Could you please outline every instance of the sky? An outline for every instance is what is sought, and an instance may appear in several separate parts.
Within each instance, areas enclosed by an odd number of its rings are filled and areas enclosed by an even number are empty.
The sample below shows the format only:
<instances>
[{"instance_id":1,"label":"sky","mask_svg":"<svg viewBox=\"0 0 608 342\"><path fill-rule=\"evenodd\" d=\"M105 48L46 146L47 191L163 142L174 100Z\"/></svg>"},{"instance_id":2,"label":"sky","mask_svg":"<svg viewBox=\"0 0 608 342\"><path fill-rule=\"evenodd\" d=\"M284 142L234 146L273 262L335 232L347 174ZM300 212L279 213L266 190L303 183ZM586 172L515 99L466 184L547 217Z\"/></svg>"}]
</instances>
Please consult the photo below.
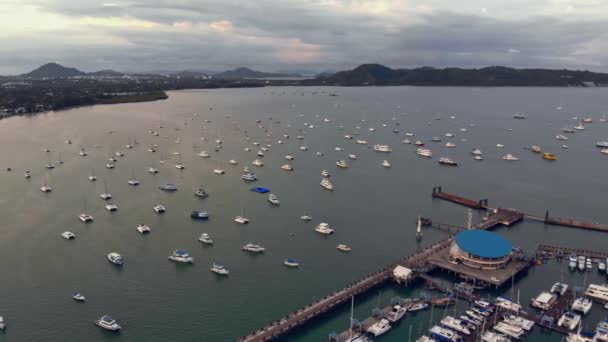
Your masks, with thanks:
<instances>
[{"instance_id":1,"label":"sky","mask_svg":"<svg viewBox=\"0 0 608 342\"><path fill-rule=\"evenodd\" d=\"M0 74L21 74L50 61L88 71L107 69L131 72L183 70L223 70L243 66L265 71L287 71L314 72L349 69L364 63L378 63L393 67L413 68L422 66L471 68L498 65L521 67L584 69L608 72L608 0L99 0L0 0Z\"/></svg>"}]
</instances>

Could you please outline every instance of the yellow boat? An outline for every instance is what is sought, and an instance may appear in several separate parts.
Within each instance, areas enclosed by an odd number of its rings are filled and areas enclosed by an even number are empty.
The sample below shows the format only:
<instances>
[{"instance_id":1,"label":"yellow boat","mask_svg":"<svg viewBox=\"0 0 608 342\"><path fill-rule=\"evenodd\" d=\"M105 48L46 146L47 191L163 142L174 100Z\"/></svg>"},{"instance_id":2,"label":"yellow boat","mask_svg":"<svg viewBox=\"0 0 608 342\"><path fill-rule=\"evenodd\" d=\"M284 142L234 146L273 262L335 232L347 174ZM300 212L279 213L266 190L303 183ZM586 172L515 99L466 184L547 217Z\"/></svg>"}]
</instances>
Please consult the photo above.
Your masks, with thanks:
<instances>
[{"instance_id":1,"label":"yellow boat","mask_svg":"<svg viewBox=\"0 0 608 342\"><path fill-rule=\"evenodd\" d=\"M547 160L556 160L557 158L556 156L550 153L543 153L543 158Z\"/></svg>"}]
</instances>

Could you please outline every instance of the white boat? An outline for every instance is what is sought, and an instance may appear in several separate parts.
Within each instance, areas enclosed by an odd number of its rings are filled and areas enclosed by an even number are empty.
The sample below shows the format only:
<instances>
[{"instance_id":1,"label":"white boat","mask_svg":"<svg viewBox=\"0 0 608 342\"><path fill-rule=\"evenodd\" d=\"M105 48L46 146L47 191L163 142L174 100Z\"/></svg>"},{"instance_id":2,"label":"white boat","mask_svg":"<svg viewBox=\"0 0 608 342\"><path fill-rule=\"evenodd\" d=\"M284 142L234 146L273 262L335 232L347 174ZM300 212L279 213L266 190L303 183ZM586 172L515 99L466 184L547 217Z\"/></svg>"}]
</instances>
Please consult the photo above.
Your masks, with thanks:
<instances>
[{"instance_id":1,"label":"white boat","mask_svg":"<svg viewBox=\"0 0 608 342\"><path fill-rule=\"evenodd\" d=\"M180 170L184 170L185 169L185 165L183 164L176 164L175 167Z\"/></svg>"},{"instance_id":2,"label":"white boat","mask_svg":"<svg viewBox=\"0 0 608 342\"><path fill-rule=\"evenodd\" d=\"M387 160L383 160L382 165L383 166L386 168L390 168L391 167L391 163Z\"/></svg>"},{"instance_id":3,"label":"white boat","mask_svg":"<svg viewBox=\"0 0 608 342\"><path fill-rule=\"evenodd\" d=\"M200 157L205 158L209 158L210 156L207 151L202 151L198 154L196 154Z\"/></svg>"},{"instance_id":4,"label":"white boat","mask_svg":"<svg viewBox=\"0 0 608 342\"><path fill-rule=\"evenodd\" d=\"M257 156L262 157L264 157L264 155L263 151L259 151L255 154L257 154Z\"/></svg>"},{"instance_id":5,"label":"white boat","mask_svg":"<svg viewBox=\"0 0 608 342\"><path fill-rule=\"evenodd\" d=\"M522 310L522 309L521 305L503 297L497 297L496 300L496 306L497 306L506 310L511 311L517 313Z\"/></svg>"},{"instance_id":6,"label":"white boat","mask_svg":"<svg viewBox=\"0 0 608 342\"><path fill-rule=\"evenodd\" d=\"M481 150L479 149L475 149L470 152L474 155L481 155L483 154Z\"/></svg>"},{"instance_id":7,"label":"white boat","mask_svg":"<svg viewBox=\"0 0 608 342\"><path fill-rule=\"evenodd\" d=\"M369 143L365 140L359 139L358 139L357 138L356 143L359 144L364 145Z\"/></svg>"},{"instance_id":8,"label":"white boat","mask_svg":"<svg viewBox=\"0 0 608 342\"><path fill-rule=\"evenodd\" d=\"M107 255L107 259L112 263L116 265L123 265L124 261L121 255L115 252L112 252Z\"/></svg>"},{"instance_id":9,"label":"white boat","mask_svg":"<svg viewBox=\"0 0 608 342\"><path fill-rule=\"evenodd\" d=\"M519 316L511 315L506 315L502 317L504 318L503 319L507 324L520 327L526 331L530 331L533 327L536 324L532 321Z\"/></svg>"},{"instance_id":10,"label":"white boat","mask_svg":"<svg viewBox=\"0 0 608 342\"><path fill-rule=\"evenodd\" d=\"M72 296L72 298L76 301L80 302L84 302L86 299L86 297L80 293L74 293Z\"/></svg>"},{"instance_id":11,"label":"white boat","mask_svg":"<svg viewBox=\"0 0 608 342\"><path fill-rule=\"evenodd\" d=\"M210 245L214 243L209 234L205 233L202 233L198 240L206 244L210 244Z\"/></svg>"},{"instance_id":12,"label":"white boat","mask_svg":"<svg viewBox=\"0 0 608 342\"><path fill-rule=\"evenodd\" d=\"M150 228L147 225L141 224L136 227L137 231L142 234L147 234L151 232Z\"/></svg>"},{"instance_id":13,"label":"white boat","mask_svg":"<svg viewBox=\"0 0 608 342\"><path fill-rule=\"evenodd\" d=\"M429 304L424 302L420 302L412 305L408 308L408 311L413 312L420 311L425 309L428 308Z\"/></svg>"},{"instance_id":14,"label":"white boat","mask_svg":"<svg viewBox=\"0 0 608 342\"><path fill-rule=\"evenodd\" d=\"M295 169L289 164L285 164L281 166L281 169L288 171L292 171Z\"/></svg>"},{"instance_id":15,"label":"white boat","mask_svg":"<svg viewBox=\"0 0 608 342\"><path fill-rule=\"evenodd\" d=\"M606 148L608 148L608 141L597 141L596 144L597 147Z\"/></svg>"},{"instance_id":16,"label":"white boat","mask_svg":"<svg viewBox=\"0 0 608 342\"><path fill-rule=\"evenodd\" d=\"M451 316L445 316L440 322L442 326L466 335L470 335L471 333L469 329L464 325L462 320L455 318Z\"/></svg>"},{"instance_id":17,"label":"white boat","mask_svg":"<svg viewBox=\"0 0 608 342\"><path fill-rule=\"evenodd\" d=\"M107 163L106 166L107 169L113 169L115 167L113 163Z\"/></svg>"},{"instance_id":18,"label":"white boat","mask_svg":"<svg viewBox=\"0 0 608 342\"><path fill-rule=\"evenodd\" d=\"M557 297L556 295L549 292L543 291L536 297L531 300L531 304L532 306L542 310L547 310L557 301Z\"/></svg>"},{"instance_id":19,"label":"white boat","mask_svg":"<svg viewBox=\"0 0 608 342\"><path fill-rule=\"evenodd\" d=\"M421 156L428 157L432 157L432 153L431 150L422 148L418 148L420 149L417 149L416 153Z\"/></svg>"},{"instance_id":20,"label":"white boat","mask_svg":"<svg viewBox=\"0 0 608 342\"><path fill-rule=\"evenodd\" d=\"M257 180L257 176L254 173L247 171L241 175L241 179L248 181L255 181Z\"/></svg>"},{"instance_id":21,"label":"white boat","mask_svg":"<svg viewBox=\"0 0 608 342\"><path fill-rule=\"evenodd\" d=\"M308 215L304 215L300 217L300 219L306 221L310 221L312 220L312 216Z\"/></svg>"},{"instance_id":22,"label":"white boat","mask_svg":"<svg viewBox=\"0 0 608 342\"><path fill-rule=\"evenodd\" d=\"M300 150L305 151L309 150L308 149L308 147L304 145L302 146L300 146Z\"/></svg>"},{"instance_id":23,"label":"white boat","mask_svg":"<svg viewBox=\"0 0 608 342\"><path fill-rule=\"evenodd\" d=\"M507 154L501 158L504 160L509 161L518 161L519 159L511 154Z\"/></svg>"},{"instance_id":24,"label":"white boat","mask_svg":"<svg viewBox=\"0 0 608 342\"><path fill-rule=\"evenodd\" d=\"M224 276L229 274L229 272L223 265L215 263L213 263L212 267L209 269L213 272L220 275L224 275Z\"/></svg>"},{"instance_id":25,"label":"white boat","mask_svg":"<svg viewBox=\"0 0 608 342\"><path fill-rule=\"evenodd\" d=\"M87 156L87 154L84 148L81 148L79 152L79 155L85 157L83 156Z\"/></svg>"},{"instance_id":26,"label":"white boat","mask_svg":"<svg viewBox=\"0 0 608 342\"><path fill-rule=\"evenodd\" d=\"M481 337L481 341L486 342L512 342L509 338L504 335L488 330Z\"/></svg>"},{"instance_id":27,"label":"white boat","mask_svg":"<svg viewBox=\"0 0 608 342\"><path fill-rule=\"evenodd\" d=\"M280 201L277 196L273 194L269 194L267 199L268 201L269 202L274 205L280 205Z\"/></svg>"},{"instance_id":28,"label":"white boat","mask_svg":"<svg viewBox=\"0 0 608 342\"><path fill-rule=\"evenodd\" d=\"M492 328L496 331L499 332L516 339L520 339L523 336L525 332L524 331L521 327L513 326L503 322L499 322Z\"/></svg>"},{"instance_id":29,"label":"white boat","mask_svg":"<svg viewBox=\"0 0 608 342\"><path fill-rule=\"evenodd\" d=\"M112 212L117 211L115 210L119 210L118 209L117 205L112 203L109 203L105 205L106 210Z\"/></svg>"},{"instance_id":30,"label":"white boat","mask_svg":"<svg viewBox=\"0 0 608 342\"><path fill-rule=\"evenodd\" d=\"M598 271L603 272L607 271L606 270L606 264L603 262L599 262L598 265Z\"/></svg>"},{"instance_id":31,"label":"white boat","mask_svg":"<svg viewBox=\"0 0 608 342\"><path fill-rule=\"evenodd\" d=\"M257 159L253 161L252 164L256 166L262 166L264 165L263 161L259 160L261 159Z\"/></svg>"},{"instance_id":32,"label":"white boat","mask_svg":"<svg viewBox=\"0 0 608 342\"><path fill-rule=\"evenodd\" d=\"M158 169L151 167L149 169L148 167L148 172L154 174L158 173L159 171Z\"/></svg>"},{"instance_id":33,"label":"white boat","mask_svg":"<svg viewBox=\"0 0 608 342\"><path fill-rule=\"evenodd\" d=\"M39 189L43 192L48 193L46 192L50 192L52 191L52 187L46 184L45 184Z\"/></svg>"},{"instance_id":34,"label":"white boat","mask_svg":"<svg viewBox=\"0 0 608 342\"><path fill-rule=\"evenodd\" d=\"M551 288L550 292L553 293L560 295L564 295L568 288L568 285L564 283L560 282L556 282Z\"/></svg>"},{"instance_id":35,"label":"white boat","mask_svg":"<svg viewBox=\"0 0 608 342\"><path fill-rule=\"evenodd\" d=\"M593 302L588 298L583 297L579 297L573 302L571 307L572 311L580 313L584 315L588 314L592 308Z\"/></svg>"},{"instance_id":36,"label":"white boat","mask_svg":"<svg viewBox=\"0 0 608 342\"><path fill-rule=\"evenodd\" d=\"M326 235L330 235L334 233L334 229L330 228L329 224L324 222L320 223L315 227L315 229L316 231L322 234Z\"/></svg>"},{"instance_id":37,"label":"white boat","mask_svg":"<svg viewBox=\"0 0 608 342\"><path fill-rule=\"evenodd\" d=\"M291 258L286 258L283 263L287 266L293 268L299 267L300 264L296 260Z\"/></svg>"},{"instance_id":38,"label":"white boat","mask_svg":"<svg viewBox=\"0 0 608 342\"><path fill-rule=\"evenodd\" d=\"M107 330L112 331L117 331L121 329L121 327L111 316L107 315L103 315L101 318L95 321L95 324L100 327Z\"/></svg>"},{"instance_id":39,"label":"white boat","mask_svg":"<svg viewBox=\"0 0 608 342\"><path fill-rule=\"evenodd\" d=\"M392 149L387 145L386 145L377 144L373 146L373 150L377 152L383 152L387 153L392 151Z\"/></svg>"},{"instance_id":40,"label":"white boat","mask_svg":"<svg viewBox=\"0 0 608 342\"><path fill-rule=\"evenodd\" d=\"M100 197L105 200L108 200L112 198L112 195L109 193L104 193L100 194Z\"/></svg>"},{"instance_id":41,"label":"white boat","mask_svg":"<svg viewBox=\"0 0 608 342\"><path fill-rule=\"evenodd\" d=\"M585 295L589 297L594 300L596 300L603 303L608 303L608 284L600 285L594 284L590 284L587 289L585 293Z\"/></svg>"},{"instance_id":42,"label":"white boat","mask_svg":"<svg viewBox=\"0 0 608 342\"><path fill-rule=\"evenodd\" d=\"M231 159L230 161L229 159L229 164L233 165L237 165L238 163L239 162L233 159Z\"/></svg>"},{"instance_id":43,"label":"white boat","mask_svg":"<svg viewBox=\"0 0 608 342\"><path fill-rule=\"evenodd\" d=\"M600 342L596 339L595 334L589 333L584 333L580 331L577 333L570 333L566 338L566 342Z\"/></svg>"},{"instance_id":44,"label":"white boat","mask_svg":"<svg viewBox=\"0 0 608 342\"><path fill-rule=\"evenodd\" d=\"M289 154L285 155L284 159L290 160L294 160L295 159L293 155Z\"/></svg>"},{"instance_id":45,"label":"white boat","mask_svg":"<svg viewBox=\"0 0 608 342\"><path fill-rule=\"evenodd\" d=\"M328 190L333 190L334 188L333 184L330 182L328 178L323 178L321 182L320 181L320 185L324 188Z\"/></svg>"},{"instance_id":46,"label":"white boat","mask_svg":"<svg viewBox=\"0 0 608 342\"><path fill-rule=\"evenodd\" d=\"M32 176L31 175L30 171L25 171L24 176L27 180L28 179Z\"/></svg>"},{"instance_id":47,"label":"white boat","mask_svg":"<svg viewBox=\"0 0 608 342\"><path fill-rule=\"evenodd\" d=\"M455 144L451 142L447 142L445 145L445 147L451 148L456 146Z\"/></svg>"},{"instance_id":48,"label":"white boat","mask_svg":"<svg viewBox=\"0 0 608 342\"><path fill-rule=\"evenodd\" d=\"M402 143L405 144L411 144L411 141L410 140L406 138L407 139L402 140Z\"/></svg>"},{"instance_id":49,"label":"white boat","mask_svg":"<svg viewBox=\"0 0 608 342\"><path fill-rule=\"evenodd\" d=\"M261 253L265 251L265 248L257 244L251 243L249 243L244 246L243 246L242 250L254 253Z\"/></svg>"},{"instance_id":50,"label":"white boat","mask_svg":"<svg viewBox=\"0 0 608 342\"><path fill-rule=\"evenodd\" d=\"M405 315L407 311L407 309L399 305L394 305L391 309L387 315L387 319L391 322L397 322L401 320Z\"/></svg>"},{"instance_id":51,"label":"white boat","mask_svg":"<svg viewBox=\"0 0 608 342\"><path fill-rule=\"evenodd\" d=\"M329 177L330 177L330 175L329 171L325 170L322 170L321 172L321 176L326 178Z\"/></svg>"},{"instance_id":52,"label":"white boat","mask_svg":"<svg viewBox=\"0 0 608 342\"><path fill-rule=\"evenodd\" d=\"M72 240L76 238L75 234L69 231L64 231L66 232L61 233L61 236L66 239L68 240Z\"/></svg>"},{"instance_id":53,"label":"white boat","mask_svg":"<svg viewBox=\"0 0 608 342\"><path fill-rule=\"evenodd\" d=\"M176 250L167 258L170 260L183 263L191 263L193 262L193 258L189 255L189 253L183 250Z\"/></svg>"},{"instance_id":54,"label":"white boat","mask_svg":"<svg viewBox=\"0 0 608 342\"><path fill-rule=\"evenodd\" d=\"M461 336L455 332L449 329L444 328L440 326L434 325L429 331L430 334L432 338L438 341L447 342L458 342L462 340Z\"/></svg>"},{"instance_id":55,"label":"white boat","mask_svg":"<svg viewBox=\"0 0 608 342\"><path fill-rule=\"evenodd\" d=\"M336 248L341 251L344 252L350 252L352 248L347 245L343 244L339 244Z\"/></svg>"},{"instance_id":56,"label":"white boat","mask_svg":"<svg viewBox=\"0 0 608 342\"><path fill-rule=\"evenodd\" d=\"M366 331L374 336L377 337L385 333L389 330L391 329L390 322L386 319L382 319L377 322L371 325Z\"/></svg>"},{"instance_id":57,"label":"white boat","mask_svg":"<svg viewBox=\"0 0 608 342\"><path fill-rule=\"evenodd\" d=\"M348 168L348 164L344 160L340 160L336 162L336 165L341 168Z\"/></svg>"},{"instance_id":58,"label":"white boat","mask_svg":"<svg viewBox=\"0 0 608 342\"><path fill-rule=\"evenodd\" d=\"M579 325L581 322L581 316L577 314L575 314L571 312L565 312L559 319L557 324L561 327L564 327L571 331L575 330Z\"/></svg>"},{"instance_id":59,"label":"white boat","mask_svg":"<svg viewBox=\"0 0 608 342\"><path fill-rule=\"evenodd\" d=\"M155 206L154 205L153 210L157 213L163 213L167 210L166 209L162 204L159 204Z\"/></svg>"},{"instance_id":60,"label":"white boat","mask_svg":"<svg viewBox=\"0 0 608 342\"><path fill-rule=\"evenodd\" d=\"M94 217L86 213L81 213L79 216L79 220L85 223L92 222Z\"/></svg>"},{"instance_id":61,"label":"white boat","mask_svg":"<svg viewBox=\"0 0 608 342\"><path fill-rule=\"evenodd\" d=\"M557 135L556 134L555 139L563 141L568 140L568 139L569 138L564 135L563 135L559 134L561 135Z\"/></svg>"},{"instance_id":62,"label":"white boat","mask_svg":"<svg viewBox=\"0 0 608 342\"><path fill-rule=\"evenodd\" d=\"M212 171L217 174L223 174L221 175L225 174L225 171L222 169L217 168Z\"/></svg>"}]
</instances>

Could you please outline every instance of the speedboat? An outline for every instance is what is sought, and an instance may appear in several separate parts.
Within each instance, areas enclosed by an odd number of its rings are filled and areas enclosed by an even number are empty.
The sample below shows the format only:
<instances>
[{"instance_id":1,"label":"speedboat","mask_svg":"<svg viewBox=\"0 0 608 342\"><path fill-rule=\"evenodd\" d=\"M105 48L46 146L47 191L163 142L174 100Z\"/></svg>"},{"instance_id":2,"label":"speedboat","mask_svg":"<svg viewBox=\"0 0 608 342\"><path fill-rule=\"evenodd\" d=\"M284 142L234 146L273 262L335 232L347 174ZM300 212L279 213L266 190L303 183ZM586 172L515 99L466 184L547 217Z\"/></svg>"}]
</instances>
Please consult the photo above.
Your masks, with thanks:
<instances>
[{"instance_id":1,"label":"speedboat","mask_svg":"<svg viewBox=\"0 0 608 342\"><path fill-rule=\"evenodd\" d=\"M206 244L210 244L210 245L214 243L209 234L205 233L202 233L198 240Z\"/></svg>"},{"instance_id":2,"label":"speedboat","mask_svg":"<svg viewBox=\"0 0 608 342\"><path fill-rule=\"evenodd\" d=\"M101 318L96 321L95 322L96 325L104 329L111 331L117 331L121 329L121 327L111 316L107 315L103 315Z\"/></svg>"},{"instance_id":3,"label":"speedboat","mask_svg":"<svg viewBox=\"0 0 608 342\"><path fill-rule=\"evenodd\" d=\"M84 222L85 223L91 222L93 221L93 217L90 215L86 213L81 213L79 216L80 221Z\"/></svg>"},{"instance_id":4,"label":"speedboat","mask_svg":"<svg viewBox=\"0 0 608 342\"><path fill-rule=\"evenodd\" d=\"M420 149L417 149L416 153L421 156L428 157L432 157L432 153L431 150L422 148L418 148Z\"/></svg>"},{"instance_id":5,"label":"speedboat","mask_svg":"<svg viewBox=\"0 0 608 342\"><path fill-rule=\"evenodd\" d=\"M507 154L501 158L504 160L509 161L515 161L519 160L519 159L511 154Z\"/></svg>"},{"instance_id":6,"label":"speedboat","mask_svg":"<svg viewBox=\"0 0 608 342\"><path fill-rule=\"evenodd\" d=\"M329 171L325 170L322 170L321 172L321 176L324 177L330 177L330 175Z\"/></svg>"},{"instance_id":7,"label":"speedboat","mask_svg":"<svg viewBox=\"0 0 608 342\"><path fill-rule=\"evenodd\" d=\"M377 144L373 146L373 150L377 152L390 152L393 150L387 145L385 145Z\"/></svg>"},{"instance_id":8,"label":"speedboat","mask_svg":"<svg viewBox=\"0 0 608 342\"><path fill-rule=\"evenodd\" d=\"M206 220L209 218L209 214L205 211L192 211L190 215L191 218L195 219L199 219Z\"/></svg>"},{"instance_id":9,"label":"speedboat","mask_svg":"<svg viewBox=\"0 0 608 342\"><path fill-rule=\"evenodd\" d=\"M333 190L334 186L333 185L329 180L328 178L323 178L321 182L320 181L320 185L324 188L328 190Z\"/></svg>"},{"instance_id":10,"label":"speedboat","mask_svg":"<svg viewBox=\"0 0 608 342\"><path fill-rule=\"evenodd\" d=\"M199 198L204 198L208 197L208 193L205 190L201 189L197 189L199 190L195 191L194 196L198 197Z\"/></svg>"},{"instance_id":11,"label":"speedboat","mask_svg":"<svg viewBox=\"0 0 608 342\"><path fill-rule=\"evenodd\" d=\"M222 169L217 168L213 170L214 173L219 174L225 174L225 171Z\"/></svg>"},{"instance_id":12,"label":"speedboat","mask_svg":"<svg viewBox=\"0 0 608 342\"><path fill-rule=\"evenodd\" d=\"M111 212L118 210L118 209L117 205L116 205L112 203L109 203L105 205L106 210L110 211Z\"/></svg>"},{"instance_id":13,"label":"speedboat","mask_svg":"<svg viewBox=\"0 0 608 342\"><path fill-rule=\"evenodd\" d=\"M474 155L481 155L483 154L481 150L479 149L475 149L470 152Z\"/></svg>"},{"instance_id":14,"label":"speedboat","mask_svg":"<svg viewBox=\"0 0 608 342\"><path fill-rule=\"evenodd\" d=\"M407 309L399 305L394 305L389 312L387 316L387 319L391 322L397 322L402 319L405 315L407 311Z\"/></svg>"},{"instance_id":15,"label":"speedboat","mask_svg":"<svg viewBox=\"0 0 608 342\"><path fill-rule=\"evenodd\" d=\"M136 186L140 184L140 182L138 180L134 179L130 179L129 181L128 179L128 184L134 186Z\"/></svg>"},{"instance_id":16,"label":"speedboat","mask_svg":"<svg viewBox=\"0 0 608 342\"><path fill-rule=\"evenodd\" d=\"M339 244L336 248L341 251L344 252L350 252L352 248L347 245L343 244Z\"/></svg>"},{"instance_id":17,"label":"speedboat","mask_svg":"<svg viewBox=\"0 0 608 342\"><path fill-rule=\"evenodd\" d=\"M40 189L41 191L47 193L45 192L50 192L52 191L52 187L48 185L44 184Z\"/></svg>"},{"instance_id":18,"label":"speedboat","mask_svg":"<svg viewBox=\"0 0 608 342\"><path fill-rule=\"evenodd\" d=\"M185 165L181 164L176 164L175 167L179 170L183 170L185 169Z\"/></svg>"},{"instance_id":19,"label":"speedboat","mask_svg":"<svg viewBox=\"0 0 608 342\"><path fill-rule=\"evenodd\" d=\"M357 158L358 157L354 154L350 154L349 153L348 158L352 160L356 160Z\"/></svg>"},{"instance_id":20,"label":"speedboat","mask_svg":"<svg viewBox=\"0 0 608 342\"><path fill-rule=\"evenodd\" d=\"M241 179L248 181L255 181L257 180L257 176L254 173L250 172L246 172L241 175Z\"/></svg>"},{"instance_id":21,"label":"speedboat","mask_svg":"<svg viewBox=\"0 0 608 342\"><path fill-rule=\"evenodd\" d=\"M390 322L386 319L382 319L370 326L367 330L367 332L375 336L376 337L381 335L385 333L389 330L391 329Z\"/></svg>"},{"instance_id":22,"label":"speedboat","mask_svg":"<svg viewBox=\"0 0 608 342\"><path fill-rule=\"evenodd\" d=\"M340 160L336 162L336 165L341 168L347 168L348 166L348 165L345 160Z\"/></svg>"},{"instance_id":23,"label":"speedboat","mask_svg":"<svg viewBox=\"0 0 608 342\"><path fill-rule=\"evenodd\" d=\"M158 169L151 167L149 169L148 167L148 172L154 174L158 173L159 171Z\"/></svg>"},{"instance_id":24,"label":"speedboat","mask_svg":"<svg viewBox=\"0 0 608 342\"><path fill-rule=\"evenodd\" d=\"M453 166L457 166L458 164L456 162L449 158L440 158L438 161L438 163L442 165Z\"/></svg>"},{"instance_id":25,"label":"speedboat","mask_svg":"<svg viewBox=\"0 0 608 342\"><path fill-rule=\"evenodd\" d=\"M449 329L444 328L440 326L434 325L429 331L430 334L432 338L438 341L447 342L457 342L461 341L461 336L455 332Z\"/></svg>"},{"instance_id":26,"label":"speedboat","mask_svg":"<svg viewBox=\"0 0 608 342\"><path fill-rule=\"evenodd\" d=\"M141 224L136 227L137 231L142 234L147 234L151 232L150 228L147 225Z\"/></svg>"},{"instance_id":27,"label":"speedboat","mask_svg":"<svg viewBox=\"0 0 608 342\"><path fill-rule=\"evenodd\" d=\"M451 148L456 146L455 144L451 142L447 142L445 145L445 147Z\"/></svg>"},{"instance_id":28,"label":"speedboat","mask_svg":"<svg viewBox=\"0 0 608 342\"><path fill-rule=\"evenodd\" d=\"M580 297L575 300L574 301L571 307L572 311L580 313L584 315L588 314L590 311L592 307L593 303L590 299L584 297Z\"/></svg>"},{"instance_id":29,"label":"speedboat","mask_svg":"<svg viewBox=\"0 0 608 342\"><path fill-rule=\"evenodd\" d=\"M424 302L420 302L412 305L408 308L408 311L413 312L420 311L426 309L428 306L428 304Z\"/></svg>"},{"instance_id":30,"label":"speedboat","mask_svg":"<svg viewBox=\"0 0 608 342\"><path fill-rule=\"evenodd\" d=\"M288 171L292 171L295 169L289 164L285 164L281 166L281 169Z\"/></svg>"},{"instance_id":31,"label":"speedboat","mask_svg":"<svg viewBox=\"0 0 608 342\"><path fill-rule=\"evenodd\" d=\"M334 229L330 228L330 227L328 223L322 222L317 225L315 229L318 232L325 235L330 235L334 233Z\"/></svg>"},{"instance_id":32,"label":"speedboat","mask_svg":"<svg viewBox=\"0 0 608 342\"><path fill-rule=\"evenodd\" d=\"M201 152L197 154L199 156L203 158L207 158L211 156L207 153L209 152L203 151L201 151Z\"/></svg>"},{"instance_id":33,"label":"speedboat","mask_svg":"<svg viewBox=\"0 0 608 342\"><path fill-rule=\"evenodd\" d=\"M277 196L271 193L272 194L269 194L267 199L268 201L269 202L274 205L280 205L280 201Z\"/></svg>"},{"instance_id":34,"label":"speedboat","mask_svg":"<svg viewBox=\"0 0 608 342\"><path fill-rule=\"evenodd\" d=\"M220 275L228 275L229 273L229 272L223 265L215 263L213 263L212 267L209 269L213 272Z\"/></svg>"},{"instance_id":35,"label":"speedboat","mask_svg":"<svg viewBox=\"0 0 608 342\"><path fill-rule=\"evenodd\" d=\"M310 221L312 220L312 216L308 215L304 215L300 217L300 219L306 221Z\"/></svg>"},{"instance_id":36,"label":"speedboat","mask_svg":"<svg viewBox=\"0 0 608 342\"><path fill-rule=\"evenodd\" d=\"M300 264L294 259L288 258L284 260L284 265L285 265L289 267L299 267Z\"/></svg>"},{"instance_id":37,"label":"speedboat","mask_svg":"<svg viewBox=\"0 0 608 342\"><path fill-rule=\"evenodd\" d=\"M564 327L571 331L575 330L579 325L581 322L581 316L577 314L575 314L571 312L565 312L559 319L557 324L561 327Z\"/></svg>"},{"instance_id":38,"label":"speedboat","mask_svg":"<svg viewBox=\"0 0 608 342\"><path fill-rule=\"evenodd\" d=\"M286 154L284 158L288 160L293 160L295 159L293 155L289 154Z\"/></svg>"},{"instance_id":39,"label":"speedboat","mask_svg":"<svg viewBox=\"0 0 608 342\"><path fill-rule=\"evenodd\" d=\"M244 246L243 246L242 250L254 253L261 253L265 251L265 248L257 244L251 243L249 243Z\"/></svg>"},{"instance_id":40,"label":"speedboat","mask_svg":"<svg viewBox=\"0 0 608 342\"><path fill-rule=\"evenodd\" d=\"M104 200L108 200L112 198L112 195L110 193L106 192L101 194L100 193L100 197Z\"/></svg>"},{"instance_id":41,"label":"speedboat","mask_svg":"<svg viewBox=\"0 0 608 342\"><path fill-rule=\"evenodd\" d=\"M107 255L107 259L112 263L116 265L123 265L124 261L121 255L115 252L112 252Z\"/></svg>"},{"instance_id":42,"label":"speedboat","mask_svg":"<svg viewBox=\"0 0 608 342\"><path fill-rule=\"evenodd\" d=\"M391 167L391 163L387 160L383 160L382 165L383 166L386 168L390 168Z\"/></svg>"},{"instance_id":43,"label":"speedboat","mask_svg":"<svg viewBox=\"0 0 608 342\"><path fill-rule=\"evenodd\" d=\"M249 219L243 216L236 216L234 220L234 222L242 224L247 224L249 223Z\"/></svg>"},{"instance_id":44,"label":"speedboat","mask_svg":"<svg viewBox=\"0 0 608 342\"><path fill-rule=\"evenodd\" d=\"M159 189L164 191L168 191L172 192L173 191L177 191L178 189L176 185L168 183L169 184L166 184L159 186Z\"/></svg>"},{"instance_id":45,"label":"speedboat","mask_svg":"<svg viewBox=\"0 0 608 342\"><path fill-rule=\"evenodd\" d=\"M173 261L184 263L192 263L193 259L186 251L182 250L175 250L172 255L171 254L168 258Z\"/></svg>"},{"instance_id":46,"label":"speedboat","mask_svg":"<svg viewBox=\"0 0 608 342\"><path fill-rule=\"evenodd\" d=\"M66 232L61 233L61 236L66 239L68 240L72 240L76 238L75 234L69 231L64 231Z\"/></svg>"},{"instance_id":47,"label":"speedboat","mask_svg":"<svg viewBox=\"0 0 608 342\"><path fill-rule=\"evenodd\" d=\"M80 302L84 302L86 299L86 297L80 293L74 293L72 296L72 298L76 301Z\"/></svg>"},{"instance_id":48,"label":"speedboat","mask_svg":"<svg viewBox=\"0 0 608 342\"><path fill-rule=\"evenodd\" d=\"M264 164L262 160L258 159L255 160L251 163L256 166L263 166Z\"/></svg>"},{"instance_id":49,"label":"speedboat","mask_svg":"<svg viewBox=\"0 0 608 342\"><path fill-rule=\"evenodd\" d=\"M154 205L153 210L157 213L163 213L167 210L166 209L162 204L159 204L155 206Z\"/></svg>"}]
</instances>

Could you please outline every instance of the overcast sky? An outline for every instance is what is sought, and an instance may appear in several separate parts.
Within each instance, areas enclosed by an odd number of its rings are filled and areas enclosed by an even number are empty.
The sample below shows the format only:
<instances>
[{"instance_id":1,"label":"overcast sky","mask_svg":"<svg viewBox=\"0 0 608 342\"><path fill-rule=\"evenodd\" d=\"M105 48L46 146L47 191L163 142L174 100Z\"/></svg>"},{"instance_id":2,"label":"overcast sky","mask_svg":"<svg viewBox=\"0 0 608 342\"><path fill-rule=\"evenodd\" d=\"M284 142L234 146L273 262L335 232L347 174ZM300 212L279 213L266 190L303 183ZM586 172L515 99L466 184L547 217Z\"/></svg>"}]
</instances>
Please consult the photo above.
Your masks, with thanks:
<instances>
[{"instance_id":1,"label":"overcast sky","mask_svg":"<svg viewBox=\"0 0 608 342\"><path fill-rule=\"evenodd\" d=\"M46 62L53 61L87 71L109 68L122 71L176 70L220 70L243 65L266 71L287 70L343 70L363 63L376 62L395 67L437 66L481 67L492 65L584 69L608 72L608 0L164 0L0 0L0 74L16 74L28 71Z\"/></svg>"}]
</instances>

